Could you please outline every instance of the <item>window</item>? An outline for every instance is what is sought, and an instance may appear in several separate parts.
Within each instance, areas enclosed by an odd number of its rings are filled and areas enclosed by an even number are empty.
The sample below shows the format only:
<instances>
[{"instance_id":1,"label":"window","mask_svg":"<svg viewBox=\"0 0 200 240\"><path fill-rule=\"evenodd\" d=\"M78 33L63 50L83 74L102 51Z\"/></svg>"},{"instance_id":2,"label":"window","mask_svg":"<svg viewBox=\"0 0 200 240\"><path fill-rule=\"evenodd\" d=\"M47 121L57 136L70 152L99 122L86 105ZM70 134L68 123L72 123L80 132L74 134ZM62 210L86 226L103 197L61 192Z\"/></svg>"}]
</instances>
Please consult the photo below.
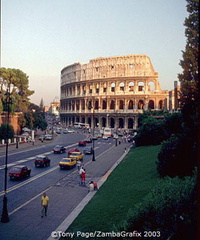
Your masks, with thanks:
<instances>
[{"instance_id":1,"label":"window","mask_svg":"<svg viewBox=\"0 0 200 240\"><path fill-rule=\"evenodd\" d=\"M99 88L97 88L96 91L96 93L99 93Z\"/></svg>"},{"instance_id":2,"label":"window","mask_svg":"<svg viewBox=\"0 0 200 240\"><path fill-rule=\"evenodd\" d=\"M104 87L103 90L104 93L107 92L107 88Z\"/></svg>"}]
</instances>

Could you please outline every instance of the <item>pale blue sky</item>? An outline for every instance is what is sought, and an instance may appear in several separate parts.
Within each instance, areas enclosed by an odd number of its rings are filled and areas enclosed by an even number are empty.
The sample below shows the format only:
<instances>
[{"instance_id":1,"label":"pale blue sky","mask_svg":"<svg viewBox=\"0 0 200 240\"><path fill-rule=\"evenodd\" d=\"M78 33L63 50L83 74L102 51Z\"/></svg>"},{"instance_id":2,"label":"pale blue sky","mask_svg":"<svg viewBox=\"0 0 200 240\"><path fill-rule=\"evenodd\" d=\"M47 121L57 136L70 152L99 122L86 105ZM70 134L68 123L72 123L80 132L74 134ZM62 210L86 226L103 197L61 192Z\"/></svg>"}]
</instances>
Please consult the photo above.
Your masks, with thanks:
<instances>
[{"instance_id":1,"label":"pale blue sky","mask_svg":"<svg viewBox=\"0 0 200 240\"><path fill-rule=\"evenodd\" d=\"M32 102L39 104L42 97L46 106L57 96L60 97L60 71L66 66L75 62L88 63L90 59L101 57L106 57L133 54L147 54L150 58L155 69L159 74L159 79L162 90L172 90L174 80L178 80L176 75L182 71L179 63L182 58L182 52L185 48L186 39L184 34L185 30L183 23L188 14L186 10L186 0L2 0L2 67L17 68L25 72L29 77L30 89L35 90L35 94L31 98Z\"/></svg>"}]
</instances>

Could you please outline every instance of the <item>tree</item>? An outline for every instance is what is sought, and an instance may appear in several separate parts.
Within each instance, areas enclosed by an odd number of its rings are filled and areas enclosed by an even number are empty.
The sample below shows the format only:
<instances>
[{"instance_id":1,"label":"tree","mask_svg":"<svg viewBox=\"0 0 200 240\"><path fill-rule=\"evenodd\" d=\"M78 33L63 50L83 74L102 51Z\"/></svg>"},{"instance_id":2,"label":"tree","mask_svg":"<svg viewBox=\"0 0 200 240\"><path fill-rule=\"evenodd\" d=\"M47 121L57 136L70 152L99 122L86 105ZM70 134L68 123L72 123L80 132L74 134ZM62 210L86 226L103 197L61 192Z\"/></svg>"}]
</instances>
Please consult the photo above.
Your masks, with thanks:
<instances>
[{"instance_id":1,"label":"tree","mask_svg":"<svg viewBox=\"0 0 200 240\"><path fill-rule=\"evenodd\" d=\"M9 140L7 139L12 139L14 136L14 130L12 126L13 125L6 124L2 124L0 127L0 139Z\"/></svg>"},{"instance_id":2,"label":"tree","mask_svg":"<svg viewBox=\"0 0 200 240\"><path fill-rule=\"evenodd\" d=\"M183 50L183 60L180 61L180 65L183 69L182 73L178 75L181 86L181 93L180 91L181 97L180 102L183 115L187 124L193 124L193 120L192 116L196 115L198 111L197 112L199 100L199 75L198 77L199 72L198 68L199 60L199 0L187 0L187 10L189 14L185 21L184 26L186 26L185 34L187 38L186 47L184 52Z\"/></svg>"},{"instance_id":3,"label":"tree","mask_svg":"<svg viewBox=\"0 0 200 240\"><path fill-rule=\"evenodd\" d=\"M39 106L42 113L43 111L44 113L44 103L43 98L42 98Z\"/></svg>"},{"instance_id":4,"label":"tree","mask_svg":"<svg viewBox=\"0 0 200 240\"><path fill-rule=\"evenodd\" d=\"M35 92L28 89L29 88L29 84L28 77L25 73L18 69L12 69L8 68L8 69L4 68L0 68L0 103L0 110L6 110L6 97L8 97L4 94L9 91L10 93L11 98L12 102L12 112L25 110L30 103L29 102L29 96L30 96ZM19 108L20 105L20 110Z\"/></svg>"}]
</instances>

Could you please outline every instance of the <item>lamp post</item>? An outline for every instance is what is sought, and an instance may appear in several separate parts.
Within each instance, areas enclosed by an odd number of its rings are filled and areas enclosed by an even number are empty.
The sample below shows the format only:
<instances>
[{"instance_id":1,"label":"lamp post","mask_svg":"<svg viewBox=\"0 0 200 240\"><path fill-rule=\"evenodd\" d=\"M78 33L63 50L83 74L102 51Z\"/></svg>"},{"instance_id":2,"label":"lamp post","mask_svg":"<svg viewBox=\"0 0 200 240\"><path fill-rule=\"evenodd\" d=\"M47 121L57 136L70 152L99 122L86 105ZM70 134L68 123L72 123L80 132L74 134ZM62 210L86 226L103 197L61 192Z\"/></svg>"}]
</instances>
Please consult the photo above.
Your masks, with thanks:
<instances>
[{"instance_id":1,"label":"lamp post","mask_svg":"<svg viewBox=\"0 0 200 240\"><path fill-rule=\"evenodd\" d=\"M3 203L3 207L2 211L1 220L2 223L6 223L9 222L9 218L7 206L7 181L8 163L8 156L9 138L9 125L11 109L10 107L12 103L11 92L11 84L9 84L7 90L4 95L5 97L5 104L7 112L7 117L6 122L7 120L6 129L6 145L5 162L5 167L4 184L4 190ZM23 95L23 91L21 91L17 93L20 95Z\"/></svg>"},{"instance_id":2,"label":"lamp post","mask_svg":"<svg viewBox=\"0 0 200 240\"><path fill-rule=\"evenodd\" d=\"M2 214L1 218L1 222L5 223L10 221L9 220L7 205L7 174L8 166L7 168L8 160L8 137L9 129L10 111L10 104L12 104L12 100L10 94L10 86L5 94L6 98L5 104L6 102L7 116L6 134L6 150L5 163L5 167L4 184L4 188L3 205Z\"/></svg>"},{"instance_id":3,"label":"lamp post","mask_svg":"<svg viewBox=\"0 0 200 240\"><path fill-rule=\"evenodd\" d=\"M94 151L95 145L94 132L95 127L94 118L94 107L90 107L93 109L92 115L93 129L93 149L92 154L93 152L92 161L95 161L95 149Z\"/></svg>"}]
</instances>

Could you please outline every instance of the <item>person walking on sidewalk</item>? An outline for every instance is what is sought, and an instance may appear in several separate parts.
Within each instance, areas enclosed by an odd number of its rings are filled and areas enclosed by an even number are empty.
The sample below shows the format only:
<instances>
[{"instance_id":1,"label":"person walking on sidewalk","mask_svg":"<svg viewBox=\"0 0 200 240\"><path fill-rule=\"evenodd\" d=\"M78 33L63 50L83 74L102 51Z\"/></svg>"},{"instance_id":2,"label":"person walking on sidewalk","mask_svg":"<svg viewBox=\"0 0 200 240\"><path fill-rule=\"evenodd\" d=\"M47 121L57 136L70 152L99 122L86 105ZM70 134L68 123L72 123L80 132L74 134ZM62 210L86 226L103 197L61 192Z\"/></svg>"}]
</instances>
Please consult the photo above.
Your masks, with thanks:
<instances>
[{"instance_id":1,"label":"person walking on sidewalk","mask_svg":"<svg viewBox=\"0 0 200 240\"><path fill-rule=\"evenodd\" d=\"M47 212L49 200L49 197L45 194L47 193L43 193L43 195L41 199L42 210L41 213L42 214L41 217L42 218L45 216L47 216Z\"/></svg>"}]
</instances>

